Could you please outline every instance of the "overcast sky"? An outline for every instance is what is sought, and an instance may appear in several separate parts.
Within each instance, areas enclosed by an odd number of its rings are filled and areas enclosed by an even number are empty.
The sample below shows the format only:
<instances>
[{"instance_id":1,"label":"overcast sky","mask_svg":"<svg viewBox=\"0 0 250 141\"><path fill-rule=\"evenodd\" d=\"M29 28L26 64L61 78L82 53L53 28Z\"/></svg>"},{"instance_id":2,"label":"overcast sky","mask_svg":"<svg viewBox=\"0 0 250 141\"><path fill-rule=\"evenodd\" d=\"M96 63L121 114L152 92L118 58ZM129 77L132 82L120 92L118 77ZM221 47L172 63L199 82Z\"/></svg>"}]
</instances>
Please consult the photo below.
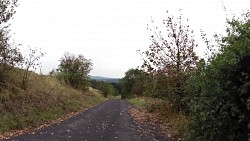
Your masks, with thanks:
<instances>
[{"instance_id":1,"label":"overcast sky","mask_svg":"<svg viewBox=\"0 0 250 141\"><path fill-rule=\"evenodd\" d=\"M189 19L189 25L194 29L197 39L201 28L206 31L205 32L212 35L214 32L221 33L225 25L226 12L222 9L222 2L219 0L18 0L20 5L16 10L17 11L12 22L12 26L13 37L17 43L22 43L24 48L28 46L40 48L48 54L42 59L42 71L45 75L54 68L57 68L60 59L66 51L75 54L81 54L93 61L93 69L90 74L109 77L123 77L125 72L129 69L141 66L142 60L135 50L146 50L150 44L147 28L147 24L151 24L151 18L160 24L166 16L166 11L178 16L177 10L182 8L182 14ZM225 6L234 13L239 13L243 10L249 9L249 0L224 0ZM202 55L202 47L200 46L198 50L199 54Z\"/></svg>"}]
</instances>

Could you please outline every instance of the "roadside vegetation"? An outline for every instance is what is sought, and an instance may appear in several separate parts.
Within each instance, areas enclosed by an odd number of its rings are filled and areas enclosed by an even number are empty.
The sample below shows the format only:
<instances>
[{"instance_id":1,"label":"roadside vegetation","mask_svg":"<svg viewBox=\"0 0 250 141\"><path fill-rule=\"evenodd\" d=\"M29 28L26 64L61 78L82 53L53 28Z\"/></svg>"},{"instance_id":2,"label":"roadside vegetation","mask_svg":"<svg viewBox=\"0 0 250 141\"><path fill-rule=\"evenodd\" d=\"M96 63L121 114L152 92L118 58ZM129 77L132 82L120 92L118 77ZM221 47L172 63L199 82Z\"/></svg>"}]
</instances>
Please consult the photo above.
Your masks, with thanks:
<instances>
[{"instance_id":1,"label":"roadside vegetation","mask_svg":"<svg viewBox=\"0 0 250 141\"><path fill-rule=\"evenodd\" d=\"M28 128L32 127L36 127L47 122L50 122L66 114L83 110L89 107L97 104L102 102L106 100L100 93L92 89L84 91L77 90L66 84L56 78L52 76L44 76L36 74L37 73L30 72L29 84L27 89L22 89L21 85L21 75L23 70L18 69L14 69L9 72L9 74L11 77L8 84L8 88L1 88L0 98L1 102L0 107L0 133L5 133L3 132L14 130Z\"/></svg>"},{"instance_id":2,"label":"roadside vegetation","mask_svg":"<svg viewBox=\"0 0 250 141\"><path fill-rule=\"evenodd\" d=\"M62 57L56 70L52 70L49 75L38 74L34 72L41 67L40 58L47 54L40 49L31 48L24 53L20 51L21 45L13 43L11 37L9 30L9 21L15 13L15 8L17 5L16 1L8 0L0 1L0 82L0 139L10 136L17 130L29 129L38 127L45 123L47 124L52 122L57 119L59 119L63 116L78 112L102 102L106 100L99 91L90 88L90 80L88 76L92 66L91 60L85 58L81 54L77 56L67 53Z\"/></svg>"},{"instance_id":3,"label":"roadside vegetation","mask_svg":"<svg viewBox=\"0 0 250 141\"><path fill-rule=\"evenodd\" d=\"M129 101L135 104L151 113L158 114L162 121L169 126L168 134L171 133L179 139L190 141L233 141L237 140L246 141L250 141L250 110L249 106L250 79L250 19L249 12L245 12L241 17L237 18L235 16L231 19L227 19L226 35L214 35L214 39L207 39L206 34L201 31L201 35L207 47L204 57L198 57L195 52L197 45L192 31L182 18L182 16L177 17L170 15L163 21L164 27L162 30L154 25L148 28L152 43L147 51L139 52L144 61L141 69L131 69L126 72L125 77L121 80L122 92L122 98L133 98Z\"/></svg>"},{"instance_id":4,"label":"roadside vegetation","mask_svg":"<svg viewBox=\"0 0 250 141\"><path fill-rule=\"evenodd\" d=\"M168 17L163 22L163 26L156 27L154 21L148 29L152 43L146 51L138 52L144 61L140 69L129 69L119 83L113 83L102 81L90 80L89 75L93 65L90 59L86 59L82 54L77 55L66 53L61 58L57 69L52 70L49 75L37 74L34 70L41 68L40 58L45 56L46 53L37 48L32 48L24 54L20 50L22 45L11 42L11 38L8 21L14 16L17 1L3 0L0 3L0 47L0 139L5 137L6 132L20 129L37 127L42 124L47 123L59 118L64 115L84 110L88 107L105 101L107 97L114 97L120 94L122 99L128 98L130 102L136 105L147 112L157 116L153 121L160 122L164 130L173 137L178 137L179 140L194 141L236 141L234 140L246 141L250 141L250 23L250 12L243 13L241 17L237 18L227 19L226 35L214 35L214 39L207 39L206 34L201 31L201 35L207 48L204 57L197 56L195 50L198 46L195 39L194 34L187 22L181 16L174 16L168 13ZM141 111L135 111L137 116ZM143 118L148 117L145 114Z\"/></svg>"},{"instance_id":5,"label":"roadside vegetation","mask_svg":"<svg viewBox=\"0 0 250 141\"><path fill-rule=\"evenodd\" d=\"M187 124L187 119L185 115L185 113L174 110L167 101L162 100L158 98L154 98L150 97L146 96L148 97L137 97L129 99L128 101L133 104L137 106L137 108L133 108L130 112L131 116L133 116L139 123L142 122L152 124L152 125L159 124L161 128L168 137L173 139L176 140L181 139L180 137L182 136L181 133L184 133L186 124Z\"/></svg>"},{"instance_id":6,"label":"roadside vegetation","mask_svg":"<svg viewBox=\"0 0 250 141\"><path fill-rule=\"evenodd\" d=\"M120 85L119 83L104 81L91 80L91 87L96 89L100 91L104 97L115 97L119 95L120 95L120 91L121 91Z\"/></svg>"}]
</instances>

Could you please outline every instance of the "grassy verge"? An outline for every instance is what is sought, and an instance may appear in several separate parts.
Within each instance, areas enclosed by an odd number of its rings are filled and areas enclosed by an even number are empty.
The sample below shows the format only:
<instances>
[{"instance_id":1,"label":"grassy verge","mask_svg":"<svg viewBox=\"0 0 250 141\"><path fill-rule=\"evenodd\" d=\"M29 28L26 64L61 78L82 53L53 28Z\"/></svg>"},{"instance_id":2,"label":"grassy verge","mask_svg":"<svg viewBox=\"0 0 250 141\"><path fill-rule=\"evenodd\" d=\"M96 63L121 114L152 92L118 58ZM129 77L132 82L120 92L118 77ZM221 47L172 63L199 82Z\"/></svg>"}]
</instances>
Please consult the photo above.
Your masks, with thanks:
<instances>
[{"instance_id":1,"label":"grassy verge","mask_svg":"<svg viewBox=\"0 0 250 141\"><path fill-rule=\"evenodd\" d=\"M156 99L145 97L141 97L137 98L129 99L129 102L139 107L140 108L144 109L147 113L151 113L158 118L159 118L161 125L162 128L167 135L173 137L178 138L183 136L183 134L185 131L186 130L187 118L183 112L179 112L173 109L169 103L169 102L158 99Z\"/></svg>"},{"instance_id":2,"label":"grassy verge","mask_svg":"<svg viewBox=\"0 0 250 141\"><path fill-rule=\"evenodd\" d=\"M121 95L117 95L119 96L112 96L111 99L121 99Z\"/></svg>"},{"instance_id":3,"label":"grassy verge","mask_svg":"<svg viewBox=\"0 0 250 141\"><path fill-rule=\"evenodd\" d=\"M133 104L137 106L142 108L146 108L146 105L148 105L148 101L146 101L146 99L142 97L138 98L129 99L128 101Z\"/></svg>"},{"instance_id":4,"label":"grassy verge","mask_svg":"<svg viewBox=\"0 0 250 141\"><path fill-rule=\"evenodd\" d=\"M50 76L43 76L33 73L29 74L31 75L28 84L29 84L28 89L25 90L21 89L21 85L22 75L21 70L13 70L10 75L8 83L5 87L0 89L0 139L4 137L9 132L15 130L21 130L29 128L35 128L40 126L43 124L51 122L62 117L62 116L82 111L87 108L98 104L107 100L96 90L91 88L85 91L80 91L73 89L69 86L59 81L55 78Z\"/></svg>"}]
</instances>

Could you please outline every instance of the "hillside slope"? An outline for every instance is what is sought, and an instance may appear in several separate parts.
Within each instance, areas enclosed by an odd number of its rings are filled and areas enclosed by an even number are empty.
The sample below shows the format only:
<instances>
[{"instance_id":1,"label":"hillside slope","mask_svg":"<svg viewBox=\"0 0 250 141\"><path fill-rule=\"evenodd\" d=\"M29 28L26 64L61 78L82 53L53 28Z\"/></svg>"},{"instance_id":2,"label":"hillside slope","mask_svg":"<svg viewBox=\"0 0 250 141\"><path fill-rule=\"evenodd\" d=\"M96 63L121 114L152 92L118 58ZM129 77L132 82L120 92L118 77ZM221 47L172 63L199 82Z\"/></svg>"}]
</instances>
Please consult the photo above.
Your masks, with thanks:
<instances>
[{"instance_id":1,"label":"hillside slope","mask_svg":"<svg viewBox=\"0 0 250 141\"><path fill-rule=\"evenodd\" d=\"M28 84L28 88L25 90L21 89L22 75L23 71L19 69L15 69L8 72L8 77L7 82L4 87L2 85L0 88L0 136L9 131L14 130L22 129L26 128L37 127L42 124L49 122L69 113L74 112L80 111L86 108L100 103L106 100L102 96L99 92L91 88L83 92L74 89L51 76L45 76L30 72L30 78Z\"/></svg>"}]
</instances>

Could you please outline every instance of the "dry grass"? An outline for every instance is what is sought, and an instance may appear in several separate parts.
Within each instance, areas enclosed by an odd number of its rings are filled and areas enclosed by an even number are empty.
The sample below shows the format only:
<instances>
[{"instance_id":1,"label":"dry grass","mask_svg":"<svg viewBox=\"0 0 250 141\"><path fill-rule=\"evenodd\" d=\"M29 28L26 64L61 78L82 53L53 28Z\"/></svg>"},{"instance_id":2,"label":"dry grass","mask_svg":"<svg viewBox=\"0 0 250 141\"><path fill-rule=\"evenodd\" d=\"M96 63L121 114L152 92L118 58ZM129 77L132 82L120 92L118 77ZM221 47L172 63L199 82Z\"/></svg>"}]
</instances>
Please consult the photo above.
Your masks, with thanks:
<instances>
[{"instance_id":1,"label":"dry grass","mask_svg":"<svg viewBox=\"0 0 250 141\"><path fill-rule=\"evenodd\" d=\"M187 122L187 118L183 112L179 112L173 109L169 102L158 99L155 99L147 97L139 97L141 98L136 98L129 100L132 103L146 110L147 112L152 113L156 116L158 116L161 121L161 126L165 133L169 136L177 138L181 137L185 131L185 129Z\"/></svg>"},{"instance_id":2,"label":"dry grass","mask_svg":"<svg viewBox=\"0 0 250 141\"><path fill-rule=\"evenodd\" d=\"M42 124L59 118L64 115L74 112L80 111L86 108L97 104L102 102L106 100L97 90L91 89L84 92L73 89L55 78L50 76L42 76L34 73L30 73L30 78L28 84L28 88L25 90L21 89L22 75L22 71L17 69L9 72L8 82L5 88L2 88L0 92L0 135L6 132L13 130L21 129L29 127L36 127Z\"/></svg>"}]
</instances>

